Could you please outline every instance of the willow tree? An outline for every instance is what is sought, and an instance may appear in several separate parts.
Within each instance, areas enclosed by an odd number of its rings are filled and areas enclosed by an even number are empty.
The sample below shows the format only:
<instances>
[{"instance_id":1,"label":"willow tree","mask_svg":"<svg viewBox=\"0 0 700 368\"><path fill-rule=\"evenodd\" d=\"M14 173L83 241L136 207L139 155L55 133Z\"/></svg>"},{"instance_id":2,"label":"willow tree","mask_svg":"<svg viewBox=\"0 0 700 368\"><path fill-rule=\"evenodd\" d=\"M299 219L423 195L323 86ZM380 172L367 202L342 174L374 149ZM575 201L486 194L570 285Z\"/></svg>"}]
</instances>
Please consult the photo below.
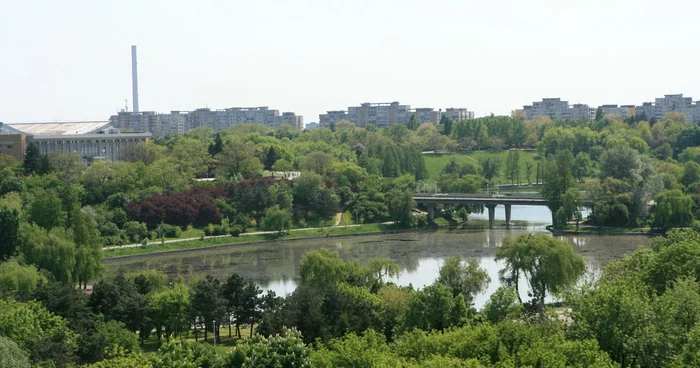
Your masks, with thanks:
<instances>
[{"instance_id":1,"label":"willow tree","mask_svg":"<svg viewBox=\"0 0 700 368\"><path fill-rule=\"evenodd\" d=\"M505 266L500 272L501 279L507 286L514 286L520 295L519 279L524 275L529 287L529 292L533 299L531 303L537 312L543 312L545 298L547 294L557 294L574 285L585 271L585 258L575 253L573 247L565 241L559 240L545 234L523 234L513 238L505 238L503 247L497 249L496 260L505 262Z\"/></svg>"}]
</instances>

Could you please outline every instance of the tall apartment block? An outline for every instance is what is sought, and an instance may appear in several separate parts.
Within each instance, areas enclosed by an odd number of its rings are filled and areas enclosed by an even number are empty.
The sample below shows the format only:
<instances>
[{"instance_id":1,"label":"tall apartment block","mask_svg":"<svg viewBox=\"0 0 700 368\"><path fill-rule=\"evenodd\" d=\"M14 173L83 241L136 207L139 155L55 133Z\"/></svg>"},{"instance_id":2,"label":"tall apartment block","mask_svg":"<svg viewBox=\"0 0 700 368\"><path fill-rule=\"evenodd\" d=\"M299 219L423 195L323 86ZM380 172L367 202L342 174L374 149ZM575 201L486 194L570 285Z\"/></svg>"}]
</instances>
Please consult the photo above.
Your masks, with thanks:
<instances>
[{"instance_id":1,"label":"tall apartment block","mask_svg":"<svg viewBox=\"0 0 700 368\"><path fill-rule=\"evenodd\" d=\"M180 111L172 111L167 114L161 114L150 111L136 112L122 111L110 117L110 123L117 128L133 131L150 132L155 136L163 137L168 135L183 134L190 129L203 126L211 127L216 131L244 123L260 123L275 128L283 124L287 124L303 130L303 117L291 112L285 112L280 114L279 110L274 110L267 107L247 108L232 107L232 108L212 110L208 108L201 108L190 112Z\"/></svg>"},{"instance_id":2,"label":"tall apartment block","mask_svg":"<svg viewBox=\"0 0 700 368\"><path fill-rule=\"evenodd\" d=\"M563 101L559 98L545 98L541 101L535 102L531 105L524 106L524 110L526 115L526 119L530 120L537 116L548 116L554 120L570 120L570 114L568 101Z\"/></svg>"},{"instance_id":3,"label":"tall apartment block","mask_svg":"<svg viewBox=\"0 0 700 368\"><path fill-rule=\"evenodd\" d=\"M429 123L438 124L443 112L432 108L421 108L411 109L411 105L403 105L398 102L392 102L390 103L363 103L359 106L351 106L346 110L333 110L319 116L320 125L326 127L332 123L336 123L342 120L350 121L359 127L366 127L371 124L381 128L387 127L399 123L406 123L413 117L420 123ZM451 108L446 110L449 116L455 120L462 120L474 117L474 113L462 108Z\"/></svg>"}]
</instances>

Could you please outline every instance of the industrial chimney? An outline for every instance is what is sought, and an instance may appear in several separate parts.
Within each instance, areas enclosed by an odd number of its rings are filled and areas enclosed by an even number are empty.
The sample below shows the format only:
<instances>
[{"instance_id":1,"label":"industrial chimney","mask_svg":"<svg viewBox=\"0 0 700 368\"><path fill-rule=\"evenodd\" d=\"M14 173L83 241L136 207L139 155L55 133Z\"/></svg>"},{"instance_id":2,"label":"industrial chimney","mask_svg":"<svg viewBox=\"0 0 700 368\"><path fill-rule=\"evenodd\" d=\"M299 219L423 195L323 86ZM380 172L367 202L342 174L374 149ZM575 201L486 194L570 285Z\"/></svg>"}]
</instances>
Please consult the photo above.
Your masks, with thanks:
<instances>
[{"instance_id":1,"label":"industrial chimney","mask_svg":"<svg viewBox=\"0 0 700 368\"><path fill-rule=\"evenodd\" d=\"M131 48L132 66L132 94L133 112L138 113L139 111L138 88L138 83L137 60L137 55L136 46L132 44Z\"/></svg>"}]
</instances>

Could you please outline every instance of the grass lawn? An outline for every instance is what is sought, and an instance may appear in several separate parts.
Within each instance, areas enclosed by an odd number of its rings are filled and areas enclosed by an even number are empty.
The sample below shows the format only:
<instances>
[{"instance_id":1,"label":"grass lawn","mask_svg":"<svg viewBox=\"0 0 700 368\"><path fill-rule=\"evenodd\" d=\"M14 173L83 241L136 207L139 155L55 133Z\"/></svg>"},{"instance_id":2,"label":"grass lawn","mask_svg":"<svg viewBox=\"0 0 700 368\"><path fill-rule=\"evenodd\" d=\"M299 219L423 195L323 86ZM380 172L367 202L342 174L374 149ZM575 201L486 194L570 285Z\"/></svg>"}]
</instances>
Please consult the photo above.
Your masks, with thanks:
<instances>
[{"instance_id":1,"label":"grass lawn","mask_svg":"<svg viewBox=\"0 0 700 368\"><path fill-rule=\"evenodd\" d=\"M216 348L217 353L224 355L230 352L238 339L235 333L235 325L232 329L232 337L229 339L229 331L227 326L220 326L220 339L217 341ZM143 351L146 353L154 353L159 349L160 345L166 342L164 336L159 343L154 332L144 341ZM174 341L186 341L190 343L205 343L203 330L198 332L198 339L196 340L194 336L194 331L183 333L182 337L175 338ZM244 339L248 338L250 333L250 326L241 326L241 338ZM207 344L213 345L213 333L210 331L208 335L208 339Z\"/></svg>"},{"instance_id":2,"label":"grass lawn","mask_svg":"<svg viewBox=\"0 0 700 368\"><path fill-rule=\"evenodd\" d=\"M492 181L496 184L511 184L504 175L505 165L509 152L510 151L478 151L466 153L436 154L428 154L424 155L426 166L429 173L429 177L425 183L432 185L439 176L443 169L453 158L460 164L477 161L481 163L490 157L494 157L500 160L500 166L499 175ZM537 163L534 159L535 151L520 151L521 182L527 183L527 179L525 176L525 170L526 162L531 162L533 166L531 177L531 181L535 181Z\"/></svg>"}]
</instances>

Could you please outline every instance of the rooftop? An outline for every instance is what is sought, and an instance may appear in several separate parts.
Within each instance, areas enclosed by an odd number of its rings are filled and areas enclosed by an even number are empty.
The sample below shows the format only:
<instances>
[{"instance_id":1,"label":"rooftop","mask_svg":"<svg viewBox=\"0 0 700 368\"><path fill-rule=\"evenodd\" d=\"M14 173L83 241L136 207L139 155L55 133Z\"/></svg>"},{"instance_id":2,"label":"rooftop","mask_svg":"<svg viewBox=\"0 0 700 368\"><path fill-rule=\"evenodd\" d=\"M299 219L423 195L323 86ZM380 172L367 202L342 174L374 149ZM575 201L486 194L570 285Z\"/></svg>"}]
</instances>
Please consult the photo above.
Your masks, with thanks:
<instances>
[{"instance_id":1,"label":"rooftop","mask_svg":"<svg viewBox=\"0 0 700 368\"><path fill-rule=\"evenodd\" d=\"M30 123L8 124L6 125L29 135L80 135L90 133L109 125L109 122L64 122L60 123Z\"/></svg>"}]
</instances>

